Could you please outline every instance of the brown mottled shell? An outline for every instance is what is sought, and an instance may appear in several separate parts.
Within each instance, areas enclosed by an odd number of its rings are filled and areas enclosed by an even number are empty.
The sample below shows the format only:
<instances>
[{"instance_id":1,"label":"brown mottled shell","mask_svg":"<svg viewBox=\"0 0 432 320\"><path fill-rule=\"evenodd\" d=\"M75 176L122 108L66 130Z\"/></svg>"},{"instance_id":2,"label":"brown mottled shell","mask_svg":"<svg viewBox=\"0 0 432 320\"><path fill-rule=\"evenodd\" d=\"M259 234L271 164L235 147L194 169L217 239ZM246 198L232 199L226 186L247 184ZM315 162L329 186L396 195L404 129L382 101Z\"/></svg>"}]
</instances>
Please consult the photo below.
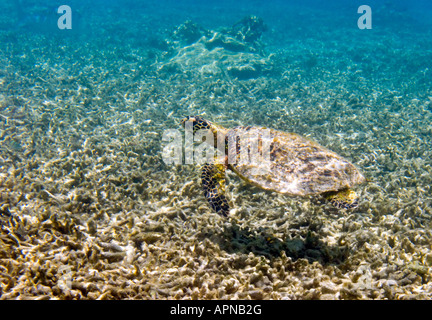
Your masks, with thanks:
<instances>
[{"instance_id":1,"label":"brown mottled shell","mask_svg":"<svg viewBox=\"0 0 432 320\"><path fill-rule=\"evenodd\" d=\"M228 158L230 169L237 173L241 178L250 183L261 188L286 194L303 196L350 188L365 181L364 177L354 165L344 158L309 139L294 133L288 133L261 127L236 127L227 132L228 142ZM252 152L257 149L259 153ZM254 153L258 155L253 157Z\"/></svg>"}]
</instances>

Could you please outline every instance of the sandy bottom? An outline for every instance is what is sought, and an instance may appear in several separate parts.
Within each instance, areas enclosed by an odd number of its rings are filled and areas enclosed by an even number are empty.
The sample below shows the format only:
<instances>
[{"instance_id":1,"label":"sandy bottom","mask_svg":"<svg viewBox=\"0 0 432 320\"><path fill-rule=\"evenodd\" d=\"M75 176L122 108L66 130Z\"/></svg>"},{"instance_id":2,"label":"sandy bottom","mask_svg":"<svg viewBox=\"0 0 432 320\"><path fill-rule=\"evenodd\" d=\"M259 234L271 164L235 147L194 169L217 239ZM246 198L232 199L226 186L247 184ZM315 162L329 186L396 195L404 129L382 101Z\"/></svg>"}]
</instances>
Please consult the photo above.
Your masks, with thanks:
<instances>
[{"instance_id":1,"label":"sandy bottom","mask_svg":"<svg viewBox=\"0 0 432 320\"><path fill-rule=\"evenodd\" d=\"M0 299L428 299L432 297L431 267L432 169L432 93L430 89L430 71L421 67L432 58L416 47L398 47L398 39L388 39L396 46L376 48L371 59L364 58L369 53L367 44L351 52L342 46L330 49L318 41L297 43L280 50L234 52L223 48L208 49L204 43L172 44L169 50L110 42L84 41L79 45L39 35L26 39L18 34L3 32L1 38L9 43L0 55ZM232 173L228 174L228 193L233 209L227 220L211 212L200 188L200 168L194 165L166 165L162 160L162 135L165 129L177 129L183 116L196 114L227 127L238 125L260 125L307 136L350 160L366 175L370 182L356 189L361 196L359 207L353 211L337 210L317 197L293 198L248 186Z\"/></svg>"}]
</instances>

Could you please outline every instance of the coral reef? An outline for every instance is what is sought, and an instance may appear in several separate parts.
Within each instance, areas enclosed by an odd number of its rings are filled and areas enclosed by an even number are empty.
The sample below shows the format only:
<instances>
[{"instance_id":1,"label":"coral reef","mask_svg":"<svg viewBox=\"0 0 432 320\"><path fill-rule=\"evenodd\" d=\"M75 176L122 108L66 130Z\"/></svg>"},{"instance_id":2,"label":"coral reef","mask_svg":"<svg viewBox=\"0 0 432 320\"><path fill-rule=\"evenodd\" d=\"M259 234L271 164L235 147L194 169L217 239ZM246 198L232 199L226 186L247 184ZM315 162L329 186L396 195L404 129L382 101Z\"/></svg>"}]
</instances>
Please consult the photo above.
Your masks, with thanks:
<instances>
[{"instance_id":1,"label":"coral reef","mask_svg":"<svg viewBox=\"0 0 432 320\"><path fill-rule=\"evenodd\" d=\"M177 28L172 42L153 47L137 42L124 42L123 32L104 37L79 38L80 44L39 33L30 38L17 31L0 31L0 41L7 44L0 53L0 299L430 299L432 295L431 207L432 153L430 146L432 96L430 74L424 67L431 61L430 52L417 49L431 44L422 34L408 43L388 35L388 41L402 46L376 46L371 53L367 43L351 51L346 47L352 34L332 30L327 37L347 40L328 48L321 38L290 43L285 49L264 54L263 48L252 50L265 29L261 19L249 17L227 31L209 31L189 21ZM228 173L228 192L236 207L227 220L213 214L202 194L199 181L200 170L193 165L165 165L161 157L163 130L179 128L179 120L189 114L200 114L227 127L238 125L263 125L308 136L344 156L361 168L370 181L362 190L359 208L353 211L338 210L314 197L296 198L259 190L245 184L234 174ZM279 41L280 34L267 35L268 51ZM140 25L130 31L140 34L144 27ZM162 35L156 42L162 44L169 35ZM3 17L0 26L9 22ZM411 61L402 67L401 60Z\"/></svg>"},{"instance_id":2,"label":"coral reef","mask_svg":"<svg viewBox=\"0 0 432 320\"><path fill-rule=\"evenodd\" d=\"M165 40L170 59L161 61L158 67L161 74L185 73L207 77L214 77L220 79L236 78L242 80L253 79L275 73L275 69L272 64L270 54L266 58L260 40L262 34L266 29L262 19L253 16L242 19L231 28L215 31L206 30L189 20L175 29L173 33Z\"/></svg>"}]
</instances>

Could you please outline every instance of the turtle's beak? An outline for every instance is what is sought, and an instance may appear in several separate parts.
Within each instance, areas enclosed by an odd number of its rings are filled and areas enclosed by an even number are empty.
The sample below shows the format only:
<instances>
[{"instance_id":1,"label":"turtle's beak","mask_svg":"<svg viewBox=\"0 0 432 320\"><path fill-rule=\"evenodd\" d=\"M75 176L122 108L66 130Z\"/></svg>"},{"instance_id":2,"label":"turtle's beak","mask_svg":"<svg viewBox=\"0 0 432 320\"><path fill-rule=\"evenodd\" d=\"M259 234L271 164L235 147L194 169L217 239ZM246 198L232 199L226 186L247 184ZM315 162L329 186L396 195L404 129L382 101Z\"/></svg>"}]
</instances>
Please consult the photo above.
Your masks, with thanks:
<instances>
[{"instance_id":1,"label":"turtle's beak","mask_svg":"<svg viewBox=\"0 0 432 320\"><path fill-rule=\"evenodd\" d=\"M188 118L183 118L180 122L181 125L184 129L186 121L188 121Z\"/></svg>"}]
</instances>

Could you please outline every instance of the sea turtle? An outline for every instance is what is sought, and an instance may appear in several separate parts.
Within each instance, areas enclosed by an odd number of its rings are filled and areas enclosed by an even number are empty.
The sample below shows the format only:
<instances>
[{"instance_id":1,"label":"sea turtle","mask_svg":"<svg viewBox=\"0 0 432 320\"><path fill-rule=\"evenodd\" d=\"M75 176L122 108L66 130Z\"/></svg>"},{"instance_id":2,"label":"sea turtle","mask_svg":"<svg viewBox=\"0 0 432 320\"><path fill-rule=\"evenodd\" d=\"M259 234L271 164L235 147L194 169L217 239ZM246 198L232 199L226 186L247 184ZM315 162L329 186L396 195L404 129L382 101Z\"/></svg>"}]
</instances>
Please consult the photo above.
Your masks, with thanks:
<instances>
[{"instance_id":1,"label":"sea turtle","mask_svg":"<svg viewBox=\"0 0 432 320\"><path fill-rule=\"evenodd\" d=\"M288 133L263 127L247 127L241 126L228 129L217 125L198 116L189 116L181 120L183 127L192 129L195 134L199 129L212 134L214 140L206 141L217 147L222 156L215 157L215 161L209 161L203 165L201 180L204 194L212 208L219 214L226 217L229 213L230 208L225 193L225 170L230 169L245 181L250 183L260 188L294 196L304 196L321 194L336 207L350 209L358 206L357 194L351 188L356 185L365 182L365 178L356 167L347 160L306 137L293 133ZM251 154L258 152L258 161L251 161ZM267 162L264 158L267 150ZM219 138L223 143L216 143Z\"/></svg>"}]
</instances>

